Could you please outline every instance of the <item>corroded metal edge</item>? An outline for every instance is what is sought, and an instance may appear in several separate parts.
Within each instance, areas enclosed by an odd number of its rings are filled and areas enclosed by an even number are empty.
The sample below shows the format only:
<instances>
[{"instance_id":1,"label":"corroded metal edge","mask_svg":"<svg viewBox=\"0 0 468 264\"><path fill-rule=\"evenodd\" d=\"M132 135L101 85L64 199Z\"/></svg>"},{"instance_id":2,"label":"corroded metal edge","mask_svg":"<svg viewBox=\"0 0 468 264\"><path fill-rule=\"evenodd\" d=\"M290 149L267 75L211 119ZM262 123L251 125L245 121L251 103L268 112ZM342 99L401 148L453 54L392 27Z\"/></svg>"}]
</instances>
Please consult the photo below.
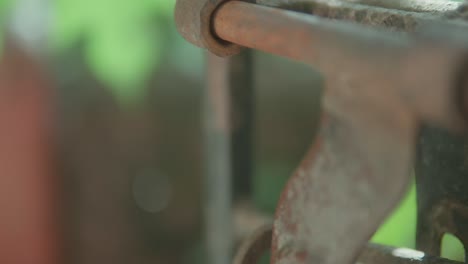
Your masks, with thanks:
<instances>
[{"instance_id":1,"label":"corroded metal edge","mask_svg":"<svg viewBox=\"0 0 468 264\"><path fill-rule=\"evenodd\" d=\"M241 244L234 259L233 264L257 264L260 258L266 254L271 246L272 232L273 226L269 224L259 228Z\"/></svg>"},{"instance_id":2,"label":"corroded metal edge","mask_svg":"<svg viewBox=\"0 0 468 264\"><path fill-rule=\"evenodd\" d=\"M438 257L428 255L423 252L407 248L401 248L368 243L365 247L357 259L356 263L365 264L460 264L460 262ZM272 236L272 227L267 225L256 230L250 237L246 239L240 247L235 260L232 264L257 264L258 257L268 253L268 247L271 242ZM296 262L285 263L288 264L293 264Z\"/></svg>"}]
</instances>

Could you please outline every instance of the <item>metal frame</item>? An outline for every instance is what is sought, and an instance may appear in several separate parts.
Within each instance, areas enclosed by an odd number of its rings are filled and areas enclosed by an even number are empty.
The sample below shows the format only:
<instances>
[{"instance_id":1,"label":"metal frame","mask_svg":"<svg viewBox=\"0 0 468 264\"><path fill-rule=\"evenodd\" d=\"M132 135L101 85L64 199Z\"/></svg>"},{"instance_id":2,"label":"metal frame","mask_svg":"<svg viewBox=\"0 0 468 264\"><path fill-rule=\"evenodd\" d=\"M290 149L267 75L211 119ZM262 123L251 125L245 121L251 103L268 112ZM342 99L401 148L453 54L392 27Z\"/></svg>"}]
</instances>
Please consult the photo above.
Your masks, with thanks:
<instances>
[{"instance_id":1,"label":"metal frame","mask_svg":"<svg viewBox=\"0 0 468 264\"><path fill-rule=\"evenodd\" d=\"M439 255L441 236L450 231L468 243L466 228L467 203L463 190L453 191L453 187L465 183L464 142L453 135L466 132L466 81L468 40L465 36L468 24L463 19L466 8L464 3L412 0L403 5L401 1L333 1L311 0L305 1L259 0L255 3L249 2L217 0L177 0L176 21L180 32L187 40L220 56L231 56L246 47L303 62L319 69L326 79L326 91L323 100L322 126L314 144L286 186L278 205L274 226L258 232L242 246L235 260L236 264L254 264L261 251L271 243L272 263L354 263L358 258L361 263L407 263L406 259L394 256L394 251L379 247L367 247L367 241L401 198L409 183L412 168L415 161L417 165L419 218L418 227L418 247L433 255ZM234 111L231 100L217 100L222 107L213 110L216 117L223 111ZM434 258L418 258L423 263L450 263L450 261ZM234 90L243 86L217 86L209 90ZM211 158L221 155L218 148L210 146ZM454 176L446 177L427 172L435 169ZM216 79L218 73L211 65L209 79ZM428 157L446 162L425 162ZM439 141L430 139L435 134L441 136ZM427 124L437 128L421 129ZM440 146L449 146L447 151L441 150ZM435 187L427 187L434 182L439 184ZM227 165L224 175L230 175ZM215 163L216 158L207 161Z\"/></svg>"}]
</instances>

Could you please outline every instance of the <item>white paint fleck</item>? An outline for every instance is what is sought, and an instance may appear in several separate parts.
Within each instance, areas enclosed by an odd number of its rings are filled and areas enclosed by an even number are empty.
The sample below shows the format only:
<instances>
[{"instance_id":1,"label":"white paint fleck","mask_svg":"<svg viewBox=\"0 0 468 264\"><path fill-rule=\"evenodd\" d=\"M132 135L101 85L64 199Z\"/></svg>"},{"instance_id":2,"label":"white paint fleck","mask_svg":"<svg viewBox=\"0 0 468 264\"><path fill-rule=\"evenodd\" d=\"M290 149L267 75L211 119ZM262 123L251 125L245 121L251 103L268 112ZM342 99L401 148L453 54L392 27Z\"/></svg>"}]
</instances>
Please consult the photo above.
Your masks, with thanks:
<instances>
[{"instance_id":1,"label":"white paint fleck","mask_svg":"<svg viewBox=\"0 0 468 264\"><path fill-rule=\"evenodd\" d=\"M392 255L402 258L418 260L422 260L422 259L425 255L423 252L407 248L397 248L392 251Z\"/></svg>"}]
</instances>

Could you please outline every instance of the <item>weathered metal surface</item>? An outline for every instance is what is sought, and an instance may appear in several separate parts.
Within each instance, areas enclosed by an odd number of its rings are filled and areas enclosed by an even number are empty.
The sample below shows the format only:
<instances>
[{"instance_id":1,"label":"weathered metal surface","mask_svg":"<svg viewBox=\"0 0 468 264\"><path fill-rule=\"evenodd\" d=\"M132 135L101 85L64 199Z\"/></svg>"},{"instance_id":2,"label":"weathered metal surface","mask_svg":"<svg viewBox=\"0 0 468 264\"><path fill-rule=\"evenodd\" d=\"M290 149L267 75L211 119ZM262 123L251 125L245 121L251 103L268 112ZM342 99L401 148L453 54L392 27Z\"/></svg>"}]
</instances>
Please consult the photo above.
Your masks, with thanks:
<instances>
[{"instance_id":1,"label":"weathered metal surface","mask_svg":"<svg viewBox=\"0 0 468 264\"><path fill-rule=\"evenodd\" d=\"M439 128L425 126L422 130L418 145L418 149L416 167L416 171L418 211L417 238L417 248L432 255L440 255L441 243L442 238L445 233L451 233L459 238L466 248L468 244L468 196L466 191L468 188L468 167L467 158L468 142L466 138L461 136L455 136Z\"/></svg>"},{"instance_id":2,"label":"weathered metal surface","mask_svg":"<svg viewBox=\"0 0 468 264\"><path fill-rule=\"evenodd\" d=\"M413 114L391 93L376 95L374 91L359 91L351 92L351 88L384 85L377 80L373 82L359 82L353 79L343 80L334 80L326 79L326 86L330 89L325 92L324 105L325 116L323 125L315 144L297 170L290 179L281 196L276 215L272 250L273 258L272 263L353 263L365 244L388 214L395 206L406 189L410 178L413 148L415 141L418 122Z\"/></svg>"},{"instance_id":3,"label":"weathered metal surface","mask_svg":"<svg viewBox=\"0 0 468 264\"><path fill-rule=\"evenodd\" d=\"M205 98L205 131L206 161L207 168L206 175L206 234L208 254L208 263L218 264L231 263L233 244L232 202L234 195L232 186L238 187L244 185L240 193L244 194L249 192L245 185L250 183L252 144L251 144L253 112L252 63L249 52L227 59L219 58L213 55L208 56L208 87Z\"/></svg>"},{"instance_id":4,"label":"weathered metal surface","mask_svg":"<svg viewBox=\"0 0 468 264\"><path fill-rule=\"evenodd\" d=\"M416 12L450 12L458 9L464 3L454 0L438 1L440 0L333 0L329 1L319 0L290 0L286 1L282 0L256 0L258 4L277 7L291 6L299 6L314 5L317 3L325 3L327 2L334 5L339 3L345 5L366 6L370 9L374 9L387 10L391 9L398 10Z\"/></svg>"},{"instance_id":5,"label":"weathered metal surface","mask_svg":"<svg viewBox=\"0 0 468 264\"><path fill-rule=\"evenodd\" d=\"M391 88L377 85L371 89L391 89L400 95L422 119L452 129L461 129L464 123L459 112L459 102L453 102L453 91L467 87L455 87L461 71L465 70L464 63L467 41L455 31L453 34L445 27L422 36L415 37L400 33L392 33L337 21L332 21L294 12L265 7L236 1L232 1L223 5L216 14L214 22L214 30L222 38L252 48L304 62L318 68L328 78L336 78L344 72L348 75L367 80L370 76L393 82ZM426 94L421 98L420 93Z\"/></svg>"},{"instance_id":6,"label":"weathered metal surface","mask_svg":"<svg viewBox=\"0 0 468 264\"><path fill-rule=\"evenodd\" d=\"M17 263L58 264L61 247L59 243L60 224L58 210L60 201L57 190L58 184L52 165L53 154L52 143L52 114L51 103L52 93L39 64L24 52L16 42L8 41L4 47L0 60L0 249L0 263Z\"/></svg>"},{"instance_id":7,"label":"weathered metal surface","mask_svg":"<svg viewBox=\"0 0 468 264\"><path fill-rule=\"evenodd\" d=\"M461 114L457 109L458 103L453 95L467 88L454 85L460 77L457 73L464 70L463 61L464 51L454 51L456 45L448 38L448 46L420 41L408 35L383 33L334 22L326 21L280 10L269 9L238 2L229 2L219 9L214 20L214 30L221 38L253 48L296 59L318 67L324 73L327 83L327 89L324 105L327 121L316 144L289 182L280 201L276 217L272 252L273 256L272 263L352 263L358 255L364 244L395 205L403 193L408 182L419 121L429 121L453 129L462 124ZM430 68L430 62L436 61L444 68ZM425 97L416 96L423 92L419 87L426 89ZM433 77L428 83L424 77L428 74ZM386 120L381 124L375 120Z\"/></svg>"},{"instance_id":8,"label":"weathered metal surface","mask_svg":"<svg viewBox=\"0 0 468 264\"><path fill-rule=\"evenodd\" d=\"M466 229L468 200L465 193L467 188L465 178L468 172L465 164L466 154L466 139L433 127L425 127L421 133L416 169L418 192L418 221L417 244L419 249L433 255L440 255L441 240L444 233L451 233L456 235L466 247L468 241L468 230ZM387 9L370 9L366 6L351 4L340 1L321 3L317 2L312 5L302 5L302 11L325 17L351 21L374 26L380 26L397 31L413 32L433 20L444 20L458 18L464 18L466 12L462 3L448 3L448 8L438 7L431 10L421 8L432 13L426 14ZM462 25L466 28L466 24L460 24L456 21L450 20L455 25ZM459 95L460 100L466 99L465 94ZM292 4L290 7L297 8Z\"/></svg>"},{"instance_id":9,"label":"weathered metal surface","mask_svg":"<svg viewBox=\"0 0 468 264\"><path fill-rule=\"evenodd\" d=\"M351 3L348 1L339 1L316 1L302 7L300 11L319 16L328 18L348 21L371 26L385 27L387 29L399 31L414 32L418 27L422 27L437 22L442 22L455 26L467 26L447 17L456 17L457 11L461 3L449 3L450 5L431 3L429 0L428 6L419 6L412 9L411 6L406 8L403 4L398 8L391 8L369 7L368 5L356 3ZM409 3L412 1L405 1L402 3ZM390 1L388 4L395 3Z\"/></svg>"},{"instance_id":10,"label":"weathered metal surface","mask_svg":"<svg viewBox=\"0 0 468 264\"><path fill-rule=\"evenodd\" d=\"M465 8L463 3L455 1L446 1L442 2L433 0L393 1L369 0L354 1L336 0L331 1L319 0L312 1L300 0L283 1L279 0L247 0L243 2L255 2L260 5L277 7L299 11L330 18L341 19L373 25L382 25L388 27L392 25L399 28L404 27L408 30L413 30L416 25L424 24L445 18L465 18ZM213 32L212 23L217 20L224 20L221 18L213 19L218 8L230 0L177 0L175 15L177 27L182 36L190 42L200 47L205 48L220 56L229 56L240 52L240 46L231 41L225 41L217 36L217 32ZM453 23L459 25L465 25L458 23Z\"/></svg>"},{"instance_id":11,"label":"weathered metal surface","mask_svg":"<svg viewBox=\"0 0 468 264\"><path fill-rule=\"evenodd\" d=\"M463 4L459 1L449 0L444 1L434 0L343 0L343 2L349 2L349 3L365 5L373 7L379 7L387 9L394 9L410 11L415 12L448 12L456 10L460 6Z\"/></svg>"},{"instance_id":12,"label":"weathered metal surface","mask_svg":"<svg viewBox=\"0 0 468 264\"><path fill-rule=\"evenodd\" d=\"M454 261L434 256L429 255L421 251L405 248L400 248L371 244L364 245L365 246L357 259L356 263L367 264L439 264L456 264L461 262ZM269 224L256 230L250 237L246 239L240 247L233 264L257 264L260 257L267 253L272 239L272 228ZM286 264L294 264L298 262L290 262Z\"/></svg>"},{"instance_id":13,"label":"weathered metal surface","mask_svg":"<svg viewBox=\"0 0 468 264\"><path fill-rule=\"evenodd\" d=\"M462 36L468 25L463 21L466 5L450 2L439 4L433 1L410 1L406 5L399 1L388 2L376 1L316 1L259 1L257 3L281 8L274 8L235 1L224 3L212 16L212 33L228 43L232 43L301 61L319 68L325 77L327 89L323 102L323 124L316 142L288 183L279 202L272 237L272 263L353 263L373 233L399 200L408 184L420 123L427 122L454 132L466 131L466 66L468 39ZM468 234L460 223L465 222L465 212L461 194L447 202L447 188L453 187L455 182L450 179L441 183L438 191L422 199L420 215L428 217L420 219L418 243L430 253L438 254L442 232L452 232L466 242ZM250 263L258 259L258 249L266 245L257 241L258 237L268 237L268 233L262 233L242 247L235 263ZM366 253L362 263L371 263L380 253ZM336 20L344 20L372 26L386 27L384 31ZM458 164L464 154L453 153L447 159ZM401 259L389 258L387 253L385 260L394 263L408 263ZM435 259L421 259L421 263L432 263ZM433 167L422 164L419 171ZM287 11L285 9L308 13L308 15ZM431 177L425 177L418 187ZM455 170L455 178L462 174ZM442 160L446 153L441 151Z\"/></svg>"},{"instance_id":14,"label":"weathered metal surface","mask_svg":"<svg viewBox=\"0 0 468 264\"><path fill-rule=\"evenodd\" d=\"M236 1L231 1L222 5L213 17L213 30L221 39L307 63L319 68L325 75L330 76L345 71L351 75L359 75L380 74L396 83L391 89L397 89L414 109L424 120L453 129L461 129L460 124L463 124L459 111L459 106L451 101L453 90L460 88L464 91L465 87L453 87L465 70L464 63L467 40L460 36L460 31L453 30L447 25L416 37L398 33L383 32L343 22L334 22L292 12ZM375 19L370 22L383 25L390 24L401 30L411 31L416 26L399 25L386 19ZM425 97L418 96L422 92L426 93ZM429 74L431 79L425 78ZM443 43L438 43L443 39Z\"/></svg>"}]
</instances>

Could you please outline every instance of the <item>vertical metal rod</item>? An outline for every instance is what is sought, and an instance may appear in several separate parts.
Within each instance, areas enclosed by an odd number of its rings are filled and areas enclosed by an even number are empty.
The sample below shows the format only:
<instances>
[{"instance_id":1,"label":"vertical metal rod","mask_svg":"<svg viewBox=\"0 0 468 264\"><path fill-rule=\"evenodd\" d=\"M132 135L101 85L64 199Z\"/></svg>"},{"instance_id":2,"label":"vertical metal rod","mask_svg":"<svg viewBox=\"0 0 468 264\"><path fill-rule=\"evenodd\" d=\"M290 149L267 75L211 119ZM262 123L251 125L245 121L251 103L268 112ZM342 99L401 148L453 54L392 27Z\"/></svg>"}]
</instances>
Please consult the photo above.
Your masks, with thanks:
<instances>
[{"instance_id":1,"label":"vertical metal rod","mask_svg":"<svg viewBox=\"0 0 468 264\"><path fill-rule=\"evenodd\" d=\"M249 197L251 190L251 183L253 168L253 141L255 105L255 98L253 84L253 51L247 50L235 57L231 58L230 69L230 88L231 106L232 138L231 143L232 149L232 153L234 192L235 197L240 196Z\"/></svg>"},{"instance_id":2,"label":"vertical metal rod","mask_svg":"<svg viewBox=\"0 0 468 264\"><path fill-rule=\"evenodd\" d=\"M232 174L230 161L231 155L230 146L229 119L228 115L229 103L227 87L228 87L228 60L215 57L214 55L208 54L207 82L207 89L205 93L204 111L205 131L206 170L205 189L206 200L205 205L205 223L206 237L207 263L212 264L228 264L229 262L232 239L231 204L231 182Z\"/></svg>"},{"instance_id":3,"label":"vertical metal rod","mask_svg":"<svg viewBox=\"0 0 468 264\"><path fill-rule=\"evenodd\" d=\"M208 55L208 65L207 74L208 86L205 92L204 113L205 130L206 172L205 186L206 194L205 222L207 253L208 264L227 264L231 262L233 243L232 203L233 197L233 179L239 177L238 184L249 186L251 167L251 156L252 114L253 104L251 84L251 52L246 52L241 55L226 59L219 58L213 55ZM250 189L240 186L244 188L244 193Z\"/></svg>"}]
</instances>

